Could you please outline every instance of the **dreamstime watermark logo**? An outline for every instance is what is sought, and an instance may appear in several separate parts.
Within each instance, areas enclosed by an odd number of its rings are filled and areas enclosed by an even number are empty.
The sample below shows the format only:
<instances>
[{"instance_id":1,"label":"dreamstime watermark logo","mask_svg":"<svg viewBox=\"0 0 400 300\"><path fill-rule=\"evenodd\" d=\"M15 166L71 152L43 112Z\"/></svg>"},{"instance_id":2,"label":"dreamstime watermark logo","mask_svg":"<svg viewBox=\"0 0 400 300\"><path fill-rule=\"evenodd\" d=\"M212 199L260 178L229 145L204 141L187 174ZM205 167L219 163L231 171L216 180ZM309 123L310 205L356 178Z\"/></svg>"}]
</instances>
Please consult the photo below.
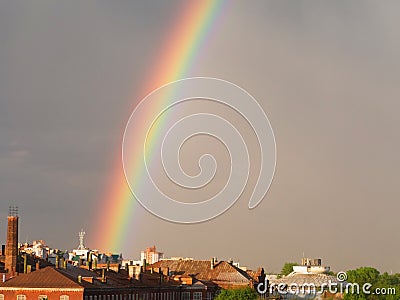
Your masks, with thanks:
<instances>
[{"instance_id":1,"label":"dreamstime watermark logo","mask_svg":"<svg viewBox=\"0 0 400 300\"><path fill-rule=\"evenodd\" d=\"M276 148L274 134L268 118L259 104L248 92L236 85L221 79L202 77L196 77L176 81L162 86L145 97L136 107L130 117L125 129L122 148L123 167L128 184L135 197L148 211L165 220L181 223L195 223L209 220L223 213L235 203L246 187L250 173L250 162L249 153L245 140L237 128L232 123L215 113L194 113L174 121L174 111L179 111L179 105L198 99L216 102L233 110L244 118L250 125L256 136L261 157L258 174L250 174L258 178L248 204L249 209L255 208L265 196L271 184L274 175L276 162ZM176 187L189 190L203 188L213 180L218 166L215 158L207 152L198 159L199 173L193 177L185 173L181 165L179 154L184 143L193 136L202 134L215 138L222 142L229 154L230 162L229 178L221 190L215 195L201 202L191 203L180 202L163 193L157 184L157 175L163 171ZM155 167L155 160L160 160L163 170Z\"/></svg>"},{"instance_id":2,"label":"dreamstime watermark logo","mask_svg":"<svg viewBox=\"0 0 400 300\"><path fill-rule=\"evenodd\" d=\"M296 282L289 282L283 281L270 283L268 279L265 279L265 282L262 282L257 285L257 292L262 295L268 294L273 295L321 295L326 292L333 294L341 293L342 294L387 295L396 295L396 287L375 287L370 283L367 282L361 285L353 282L347 282L348 277L346 272L341 271L337 273L336 280L329 279L325 282L320 283L310 282L305 282L300 284ZM288 281L294 278L290 277Z\"/></svg>"},{"instance_id":3,"label":"dreamstime watermark logo","mask_svg":"<svg viewBox=\"0 0 400 300\"><path fill-rule=\"evenodd\" d=\"M347 280L347 273L342 271L341 271L339 272L338 272L336 276L338 281L341 282L343 282Z\"/></svg>"}]
</instances>

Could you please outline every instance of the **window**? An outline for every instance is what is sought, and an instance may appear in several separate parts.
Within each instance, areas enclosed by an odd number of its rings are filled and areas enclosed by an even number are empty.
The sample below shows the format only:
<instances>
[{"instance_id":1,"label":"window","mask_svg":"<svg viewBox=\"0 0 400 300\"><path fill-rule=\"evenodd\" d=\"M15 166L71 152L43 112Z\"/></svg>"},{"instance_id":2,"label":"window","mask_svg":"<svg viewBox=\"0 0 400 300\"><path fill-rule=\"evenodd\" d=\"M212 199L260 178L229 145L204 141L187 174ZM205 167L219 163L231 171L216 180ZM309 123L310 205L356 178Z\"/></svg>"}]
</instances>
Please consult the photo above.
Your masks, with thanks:
<instances>
[{"instance_id":1,"label":"window","mask_svg":"<svg viewBox=\"0 0 400 300\"><path fill-rule=\"evenodd\" d=\"M67 295L61 295L60 298L60 300L69 300L69 296Z\"/></svg>"},{"instance_id":2,"label":"window","mask_svg":"<svg viewBox=\"0 0 400 300\"><path fill-rule=\"evenodd\" d=\"M202 300L202 293L200 292L194 292L193 295L193 300Z\"/></svg>"},{"instance_id":3,"label":"window","mask_svg":"<svg viewBox=\"0 0 400 300\"><path fill-rule=\"evenodd\" d=\"M24 295L17 295L17 300L26 300L26 296Z\"/></svg>"},{"instance_id":4,"label":"window","mask_svg":"<svg viewBox=\"0 0 400 300\"><path fill-rule=\"evenodd\" d=\"M182 295L182 300L190 300L190 292L183 292Z\"/></svg>"},{"instance_id":5,"label":"window","mask_svg":"<svg viewBox=\"0 0 400 300\"><path fill-rule=\"evenodd\" d=\"M4 300L4 295L2 294L0 294L0 300Z\"/></svg>"},{"instance_id":6,"label":"window","mask_svg":"<svg viewBox=\"0 0 400 300\"><path fill-rule=\"evenodd\" d=\"M48 296L46 295L39 295L38 298L38 300L48 300Z\"/></svg>"}]
</instances>

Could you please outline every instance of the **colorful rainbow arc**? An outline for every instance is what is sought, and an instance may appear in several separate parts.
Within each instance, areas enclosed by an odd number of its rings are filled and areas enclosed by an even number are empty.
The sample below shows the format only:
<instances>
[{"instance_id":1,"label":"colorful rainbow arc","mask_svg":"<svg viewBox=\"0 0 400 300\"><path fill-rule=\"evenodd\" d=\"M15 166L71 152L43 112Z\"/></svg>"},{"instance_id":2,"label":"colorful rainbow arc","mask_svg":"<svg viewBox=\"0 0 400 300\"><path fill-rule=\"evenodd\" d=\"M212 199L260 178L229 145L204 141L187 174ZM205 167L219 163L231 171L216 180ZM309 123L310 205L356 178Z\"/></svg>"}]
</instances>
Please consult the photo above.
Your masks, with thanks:
<instances>
[{"instance_id":1,"label":"colorful rainbow arc","mask_svg":"<svg viewBox=\"0 0 400 300\"><path fill-rule=\"evenodd\" d=\"M167 83L186 77L195 64L207 43L207 39L215 26L215 24L224 8L226 1L222 0L212 1L214 0L186 1L182 14L165 40L163 49L159 59L154 65L148 81L146 82L144 90L144 95L161 86ZM102 201L100 208L103 212L102 218L96 224L93 232L95 232L94 247L106 251L121 251L124 241L131 240L132 236L128 236L128 232L130 228L129 221L132 217L135 208L138 204L134 198L127 184L124 174L122 165L120 148L118 148L118 157L112 181L114 182ZM162 106L162 102L154 105L151 109L157 109ZM150 138L154 139L158 137L154 135Z\"/></svg>"}]
</instances>

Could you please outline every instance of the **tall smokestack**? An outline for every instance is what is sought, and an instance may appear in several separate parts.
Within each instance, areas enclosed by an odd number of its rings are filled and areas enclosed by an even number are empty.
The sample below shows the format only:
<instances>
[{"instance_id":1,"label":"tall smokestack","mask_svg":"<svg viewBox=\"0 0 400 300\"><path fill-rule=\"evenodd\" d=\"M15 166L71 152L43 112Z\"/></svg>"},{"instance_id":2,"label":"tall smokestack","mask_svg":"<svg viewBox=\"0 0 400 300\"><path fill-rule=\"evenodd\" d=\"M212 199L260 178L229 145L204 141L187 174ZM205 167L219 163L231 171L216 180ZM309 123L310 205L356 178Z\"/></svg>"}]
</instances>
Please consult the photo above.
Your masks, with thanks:
<instances>
[{"instance_id":1,"label":"tall smokestack","mask_svg":"<svg viewBox=\"0 0 400 300\"><path fill-rule=\"evenodd\" d=\"M11 206L9 209L8 222L8 226L6 246L6 251L5 268L8 272L12 276L16 275L17 271L18 244L18 207Z\"/></svg>"}]
</instances>

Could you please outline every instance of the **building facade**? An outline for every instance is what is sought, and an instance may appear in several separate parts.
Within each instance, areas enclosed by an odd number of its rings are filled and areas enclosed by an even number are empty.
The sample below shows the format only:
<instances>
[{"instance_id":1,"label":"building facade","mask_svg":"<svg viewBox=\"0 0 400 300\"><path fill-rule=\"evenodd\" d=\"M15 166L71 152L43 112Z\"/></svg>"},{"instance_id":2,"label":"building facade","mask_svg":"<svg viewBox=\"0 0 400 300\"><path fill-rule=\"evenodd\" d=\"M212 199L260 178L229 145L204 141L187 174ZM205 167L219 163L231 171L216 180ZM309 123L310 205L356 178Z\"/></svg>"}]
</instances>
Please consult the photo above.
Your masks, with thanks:
<instances>
[{"instance_id":1,"label":"building facade","mask_svg":"<svg viewBox=\"0 0 400 300\"><path fill-rule=\"evenodd\" d=\"M156 249L156 246L151 246L153 247L146 248L146 250L145 251L141 251L141 261L143 261L145 260L147 264L153 264L163 259L164 255L162 252L158 252Z\"/></svg>"}]
</instances>

